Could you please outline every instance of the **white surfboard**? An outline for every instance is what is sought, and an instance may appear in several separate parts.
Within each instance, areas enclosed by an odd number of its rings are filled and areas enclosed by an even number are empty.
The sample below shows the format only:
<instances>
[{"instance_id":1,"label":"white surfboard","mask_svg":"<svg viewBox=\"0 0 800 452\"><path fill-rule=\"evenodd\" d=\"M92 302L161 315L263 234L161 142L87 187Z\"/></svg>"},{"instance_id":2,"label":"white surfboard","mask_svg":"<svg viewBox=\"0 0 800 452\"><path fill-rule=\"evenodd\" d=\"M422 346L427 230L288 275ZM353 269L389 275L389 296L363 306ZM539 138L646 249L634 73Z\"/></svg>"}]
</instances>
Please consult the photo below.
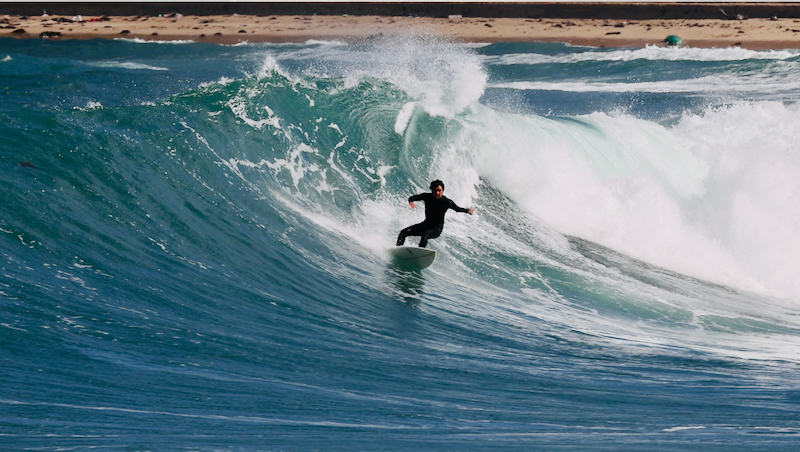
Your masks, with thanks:
<instances>
[{"instance_id":1,"label":"white surfboard","mask_svg":"<svg viewBox=\"0 0 800 452\"><path fill-rule=\"evenodd\" d=\"M391 249L391 253L395 261L403 265L417 269L423 269L429 267L434 261L436 254L434 250L412 246L399 246Z\"/></svg>"}]
</instances>

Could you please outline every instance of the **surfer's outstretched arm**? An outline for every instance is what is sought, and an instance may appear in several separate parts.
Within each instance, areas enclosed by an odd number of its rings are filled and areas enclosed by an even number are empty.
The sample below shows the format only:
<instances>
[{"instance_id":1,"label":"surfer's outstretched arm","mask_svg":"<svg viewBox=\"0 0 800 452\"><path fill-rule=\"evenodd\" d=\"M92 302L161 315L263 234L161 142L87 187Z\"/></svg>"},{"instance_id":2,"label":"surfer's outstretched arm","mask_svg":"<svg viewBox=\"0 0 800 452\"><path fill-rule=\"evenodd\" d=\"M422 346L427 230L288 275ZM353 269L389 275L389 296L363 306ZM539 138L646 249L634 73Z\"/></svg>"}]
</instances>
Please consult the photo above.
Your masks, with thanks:
<instances>
[{"instance_id":1,"label":"surfer's outstretched arm","mask_svg":"<svg viewBox=\"0 0 800 452\"><path fill-rule=\"evenodd\" d=\"M408 198L409 206L412 208L416 209L415 201L420 201L425 199L426 195L426 193L420 193L422 194L413 195Z\"/></svg>"},{"instance_id":2,"label":"surfer's outstretched arm","mask_svg":"<svg viewBox=\"0 0 800 452\"><path fill-rule=\"evenodd\" d=\"M468 213L471 215L475 214L474 213L474 209L472 208L464 208L460 207L453 202L453 201L448 199L449 203L449 208L455 211L463 213Z\"/></svg>"}]
</instances>

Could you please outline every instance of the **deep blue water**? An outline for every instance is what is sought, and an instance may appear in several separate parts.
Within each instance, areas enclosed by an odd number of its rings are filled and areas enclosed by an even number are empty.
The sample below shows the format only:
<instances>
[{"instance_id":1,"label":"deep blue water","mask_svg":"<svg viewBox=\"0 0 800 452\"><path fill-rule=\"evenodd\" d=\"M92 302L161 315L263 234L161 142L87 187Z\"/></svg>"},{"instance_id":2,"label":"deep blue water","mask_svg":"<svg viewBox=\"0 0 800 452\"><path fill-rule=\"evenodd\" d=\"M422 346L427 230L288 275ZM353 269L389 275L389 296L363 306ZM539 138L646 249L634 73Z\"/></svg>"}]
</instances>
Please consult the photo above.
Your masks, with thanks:
<instances>
[{"instance_id":1,"label":"deep blue water","mask_svg":"<svg viewBox=\"0 0 800 452\"><path fill-rule=\"evenodd\" d=\"M128 41L48 41L0 39L0 428L0 449L11 451L336 451L471 451L502 450L715 451L796 450L800 441L800 237L800 52L684 48L602 49L549 44L462 45L425 37L404 37L356 46L334 43L217 45ZM439 253L432 268L416 272L394 267L387 254L400 228L422 220L405 202L435 179L445 180L447 197L477 212L475 216L449 212L444 234L429 245Z\"/></svg>"}]
</instances>

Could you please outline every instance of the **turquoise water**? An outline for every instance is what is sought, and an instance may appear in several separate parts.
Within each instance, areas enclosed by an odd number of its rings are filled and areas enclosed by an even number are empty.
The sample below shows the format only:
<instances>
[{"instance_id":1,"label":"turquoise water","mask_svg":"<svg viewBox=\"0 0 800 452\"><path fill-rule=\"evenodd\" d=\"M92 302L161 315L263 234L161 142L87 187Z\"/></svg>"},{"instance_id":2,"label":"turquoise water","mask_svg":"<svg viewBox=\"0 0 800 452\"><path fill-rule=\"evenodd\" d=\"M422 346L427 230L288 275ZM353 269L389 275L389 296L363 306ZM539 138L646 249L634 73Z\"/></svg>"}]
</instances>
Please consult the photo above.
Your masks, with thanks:
<instances>
[{"instance_id":1,"label":"turquoise water","mask_svg":"<svg viewBox=\"0 0 800 452\"><path fill-rule=\"evenodd\" d=\"M351 46L336 42L219 46L185 42L0 40L0 448L7 450L187 451L430 450L795 450L800 439L800 263L800 144L800 52L678 48L607 49L548 44L467 45L409 36ZM421 273L394 267L388 254L399 229L422 219L405 201L435 178L445 180L446 195L462 206L476 207L475 216L450 213L442 237L431 242L438 261Z\"/></svg>"}]
</instances>

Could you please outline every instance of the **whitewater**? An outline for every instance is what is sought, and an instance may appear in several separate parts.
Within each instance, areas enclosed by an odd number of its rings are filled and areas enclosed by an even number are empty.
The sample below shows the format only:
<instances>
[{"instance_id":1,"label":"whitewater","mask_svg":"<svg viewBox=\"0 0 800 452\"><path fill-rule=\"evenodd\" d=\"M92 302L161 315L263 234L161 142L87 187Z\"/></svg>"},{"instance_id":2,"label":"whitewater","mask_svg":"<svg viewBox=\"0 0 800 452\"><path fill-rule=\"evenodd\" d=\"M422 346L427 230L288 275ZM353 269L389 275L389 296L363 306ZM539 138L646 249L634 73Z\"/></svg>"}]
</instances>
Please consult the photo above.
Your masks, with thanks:
<instances>
[{"instance_id":1,"label":"whitewater","mask_svg":"<svg viewBox=\"0 0 800 452\"><path fill-rule=\"evenodd\" d=\"M645 47L618 49L539 43L463 44L423 35L375 39L358 45L332 41L227 46L133 40L51 41L0 39L0 449L49 451L566 450L795 450L800 439L800 263L800 51ZM445 181L445 195L476 215L448 214L443 235L428 244L439 254L433 267L418 272L396 267L388 256L399 230L422 219L406 198L425 191L433 178Z\"/></svg>"}]
</instances>

